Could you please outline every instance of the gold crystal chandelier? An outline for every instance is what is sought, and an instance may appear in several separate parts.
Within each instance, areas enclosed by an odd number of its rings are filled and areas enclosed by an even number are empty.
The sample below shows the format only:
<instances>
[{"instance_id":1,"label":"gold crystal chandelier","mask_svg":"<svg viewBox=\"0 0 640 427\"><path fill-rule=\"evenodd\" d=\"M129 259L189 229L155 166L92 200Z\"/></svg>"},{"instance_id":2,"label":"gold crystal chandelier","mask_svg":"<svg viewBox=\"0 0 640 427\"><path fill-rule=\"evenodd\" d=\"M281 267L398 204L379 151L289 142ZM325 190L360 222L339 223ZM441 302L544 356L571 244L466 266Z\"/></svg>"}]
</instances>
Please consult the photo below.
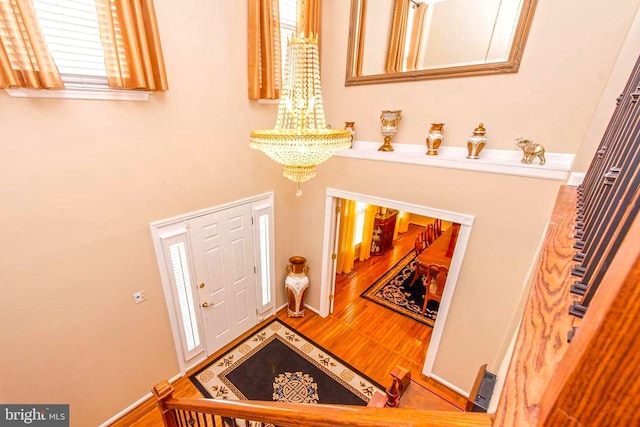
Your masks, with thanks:
<instances>
[{"instance_id":1,"label":"gold crystal chandelier","mask_svg":"<svg viewBox=\"0 0 640 427\"><path fill-rule=\"evenodd\" d=\"M289 37L288 42L285 69L277 118L274 129L252 131L250 135L250 147L262 151L269 157L284 167L283 176L299 184L314 177L316 166L327 160L337 151L351 147L351 133L345 130L327 129L322 100L317 42L317 35L306 38L303 32L297 37Z\"/></svg>"}]
</instances>

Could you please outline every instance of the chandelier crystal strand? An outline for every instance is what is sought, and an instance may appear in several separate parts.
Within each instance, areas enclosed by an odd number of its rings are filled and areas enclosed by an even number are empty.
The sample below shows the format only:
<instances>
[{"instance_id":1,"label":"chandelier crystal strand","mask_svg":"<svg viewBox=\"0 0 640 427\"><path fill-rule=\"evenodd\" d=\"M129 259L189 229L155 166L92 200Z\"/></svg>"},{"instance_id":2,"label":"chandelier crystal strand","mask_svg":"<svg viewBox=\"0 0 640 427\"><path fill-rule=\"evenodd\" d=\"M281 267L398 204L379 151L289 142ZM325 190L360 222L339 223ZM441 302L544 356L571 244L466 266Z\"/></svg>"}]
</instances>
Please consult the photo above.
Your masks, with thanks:
<instances>
[{"instance_id":1,"label":"chandelier crystal strand","mask_svg":"<svg viewBox=\"0 0 640 427\"><path fill-rule=\"evenodd\" d=\"M350 132L343 130L327 129L321 93L320 73L317 44L317 36L310 35L307 39L303 32L297 37L290 37L288 41L285 70L277 119L274 129L252 131L250 137L250 147L262 151L273 160L283 165L285 177L299 184L314 177L316 166L330 158L337 151L350 148ZM297 193L301 193L299 186Z\"/></svg>"}]
</instances>

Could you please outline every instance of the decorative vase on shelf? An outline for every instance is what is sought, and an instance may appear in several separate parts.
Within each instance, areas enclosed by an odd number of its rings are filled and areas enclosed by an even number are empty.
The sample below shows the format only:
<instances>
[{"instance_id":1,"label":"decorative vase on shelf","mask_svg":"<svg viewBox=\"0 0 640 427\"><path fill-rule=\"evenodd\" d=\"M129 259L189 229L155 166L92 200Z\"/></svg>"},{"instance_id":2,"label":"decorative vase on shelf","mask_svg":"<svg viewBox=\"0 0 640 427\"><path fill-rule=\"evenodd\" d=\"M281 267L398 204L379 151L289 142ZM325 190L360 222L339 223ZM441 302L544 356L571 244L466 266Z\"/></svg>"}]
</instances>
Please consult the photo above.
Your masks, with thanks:
<instances>
[{"instance_id":1,"label":"decorative vase on shelf","mask_svg":"<svg viewBox=\"0 0 640 427\"><path fill-rule=\"evenodd\" d=\"M443 141L444 135L444 123L432 123L428 135L426 139L427 150L426 155L438 155L438 149Z\"/></svg>"},{"instance_id":2,"label":"decorative vase on shelf","mask_svg":"<svg viewBox=\"0 0 640 427\"><path fill-rule=\"evenodd\" d=\"M355 135L355 122L345 122L345 126L344 130L346 130L350 132L351 136L351 146L348 148L352 148Z\"/></svg>"},{"instance_id":3,"label":"decorative vase on shelf","mask_svg":"<svg viewBox=\"0 0 640 427\"><path fill-rule=\"evenodd\" d=\"M286 268L287 272L285 279L285 289L288 302L287 311L288 317L304 317L304 295L309 285L308 270L306 263L306 258L299 256L294 256L289 258L289 264Z\"/></svg>"},{"instance_id":4,"label":"decorative vase on shelf","mask_svg":"<svg viewBox=\"0 0 640 427\"><path fill-rule=\"evenodd\" d=\"M395 151L391 144L391 140L393 136L397 133L399 123L402 118L402 110L383 110L380 117L381 123L381 133L384 137L384 141L383 145L378 148L378 151Z\"/></svg>"},{"instance_id":5,"label":"decorative vase on shelf","mask_svg":"<svg viewBox=\"0 0 640 427\"><path fill-rule=\"evenodd\" d=\"M469 138L467 144L468 152L467 159L479 159L479 155L480 153L487 143L486 130L484 127L483 123L480 123L473 133Z\"/></svg>"}]
</instances>

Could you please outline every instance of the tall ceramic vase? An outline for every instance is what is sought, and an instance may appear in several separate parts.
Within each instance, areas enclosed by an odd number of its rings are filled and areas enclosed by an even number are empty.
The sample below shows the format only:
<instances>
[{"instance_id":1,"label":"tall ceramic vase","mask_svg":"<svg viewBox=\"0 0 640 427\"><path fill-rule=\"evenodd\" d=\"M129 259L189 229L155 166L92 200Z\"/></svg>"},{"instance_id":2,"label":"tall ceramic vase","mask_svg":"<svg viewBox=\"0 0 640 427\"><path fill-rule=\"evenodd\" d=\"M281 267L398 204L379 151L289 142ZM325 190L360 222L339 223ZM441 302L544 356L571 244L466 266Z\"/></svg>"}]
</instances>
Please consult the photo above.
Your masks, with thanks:
<instances>
[{"instance_id":1,"label":"tall ceramic vase","mask_svg":"<svg viewBox=\"0 0 640 427\"><path fill-rule=\"evenodd\" d=\"M299 256L294 256L289 258L289 264L287 267L287 275L285 279L285 289L288 302L287 313L289 317L304 317L304 295L309 285L308 270L306 263L306 258Z\"/></svg>"},{"instance_id":2,"label":"tall ceramic vase","mask_svg":"<svg viewBox=\"0 0 640 427\"><path fill-rule=\"evenodd\" d=\"M427 150L426 155L438 155L438 149L443 141L444 135L444 123L432 123L428 135L426 139Z\"/></svg>"}]
</instances>

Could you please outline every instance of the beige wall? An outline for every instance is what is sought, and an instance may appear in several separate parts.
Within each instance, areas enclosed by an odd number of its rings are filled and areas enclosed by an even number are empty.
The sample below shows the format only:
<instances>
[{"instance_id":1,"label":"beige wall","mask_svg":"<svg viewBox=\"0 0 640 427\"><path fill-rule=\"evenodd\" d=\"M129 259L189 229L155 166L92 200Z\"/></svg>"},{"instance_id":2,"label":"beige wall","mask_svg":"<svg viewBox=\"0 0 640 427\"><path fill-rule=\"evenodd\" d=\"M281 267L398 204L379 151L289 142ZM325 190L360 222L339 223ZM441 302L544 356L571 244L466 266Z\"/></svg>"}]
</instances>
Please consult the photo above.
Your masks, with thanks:
<instances>
[{"instance_id":1,"label":"beige wall","mask_svg":"<svg viewBox=\"0 0 640 427\"><path fill-rule=\"evenodd\" d=\"M71 403L72 426L92 426L103 422L148 393L154 384L179 372L149 228L152 221L273 190L276 194L276 265L284 266L293 238L285 225L291 223L294 185L281 177L281 169L264 155L248 147L248 134L253 127L273 127L277 106L251 104L246 97L246 2L214 2L202 0L185 2L155 2L170 84L167 94L153 95L147 103L68 100L12 99L0 90L0 149L2 160L0 171L0 302L0 362L1 366L0 401L4 403ZM145 289L148 301L135 306L132 293ZM277 280L283 280L285 270L277 268ZM280 302L284 298L278 286Z\"/></svg>"},{"instance_id":2,"label":"beige wall","mask_svg":"<svg viewBox=\"0 0 640 427\"><path fill-rule=\"evenodd\" d=\"M402 109L404 116L394 142L423 144L430 122L446 122L445 145L461 146L478 122L483 121L488 130L489 148L513 149L513 139L525 136L545 145L549 152L575 153L580 147L638 5L638 0L619 1L603 15L601 1L539 2L520 70L517 74L347 87L343 87L349 10L348 2L329 1L324 4L323 69L324 102L329 121L338 128L347 120L356 122L357 140L381 141L378 118L381 109ZM307 257L311 266L320 267L323 258L321 253L324 195L328 187L398 200L472 215L476 218L433 373L468 391L480 364L489 363L489 369L497 369L510 337L509 325L516 309L526 277L561 182L472 172L337 158L319 168L319 177L305 185L305 196L296 203L296 220L305 237L296 247ZM319 307L319 286L312 286L308 299L313 306ZM311 269L311 283L320 283L320 268Z\"/></svg>"},{"instance_id":3,"label":"beige wall","mask_svg":"<svg viewBox=\"0 0 640 427\"><path fill-rule=\"evenodd\" d=\"M0 92L1 210L0 290L1 360L0 401L7 403L71 403L72 426L97 425L143 396L154 383L177 374L178 368L148 226L152 221L268 191L276 191L276 266L286 266L288 256L300 253L309 259L312 286L308 303L318 308L325 188L331 187L475 215L476 221L434 372L467 389L478 365L486 361L494 369L501 359L498 350L508 340L507 327L552 204L559 182L433 168L334 158L318 168L318 177L303 186L303 197L294 198L295 185L281 177L280 167L247 147L249 129L273 126L277 106L252 103L246 100L246 2L185 2L155 2L171 89L146 103L13 99ZM378 117L381 109L403 108L404 118L395 141L422 144L430 122L447 122L445 145L461 145L480 120L487 124L490 148L511 148L514 137L524 135L546 145L549 151L573 153L579 148L639 0L622 0L603 14L601 1L540 2L519 74L344 88L349 1L324 1L323 78L326 112L335 127L355 119L359 139L379 141ZM144 288L149 301L135 306L132 293ZM282 281L284 269L276 268L278 284ZM285 301L278 286L278 303Z\"/></svg>"}]
</instances>

